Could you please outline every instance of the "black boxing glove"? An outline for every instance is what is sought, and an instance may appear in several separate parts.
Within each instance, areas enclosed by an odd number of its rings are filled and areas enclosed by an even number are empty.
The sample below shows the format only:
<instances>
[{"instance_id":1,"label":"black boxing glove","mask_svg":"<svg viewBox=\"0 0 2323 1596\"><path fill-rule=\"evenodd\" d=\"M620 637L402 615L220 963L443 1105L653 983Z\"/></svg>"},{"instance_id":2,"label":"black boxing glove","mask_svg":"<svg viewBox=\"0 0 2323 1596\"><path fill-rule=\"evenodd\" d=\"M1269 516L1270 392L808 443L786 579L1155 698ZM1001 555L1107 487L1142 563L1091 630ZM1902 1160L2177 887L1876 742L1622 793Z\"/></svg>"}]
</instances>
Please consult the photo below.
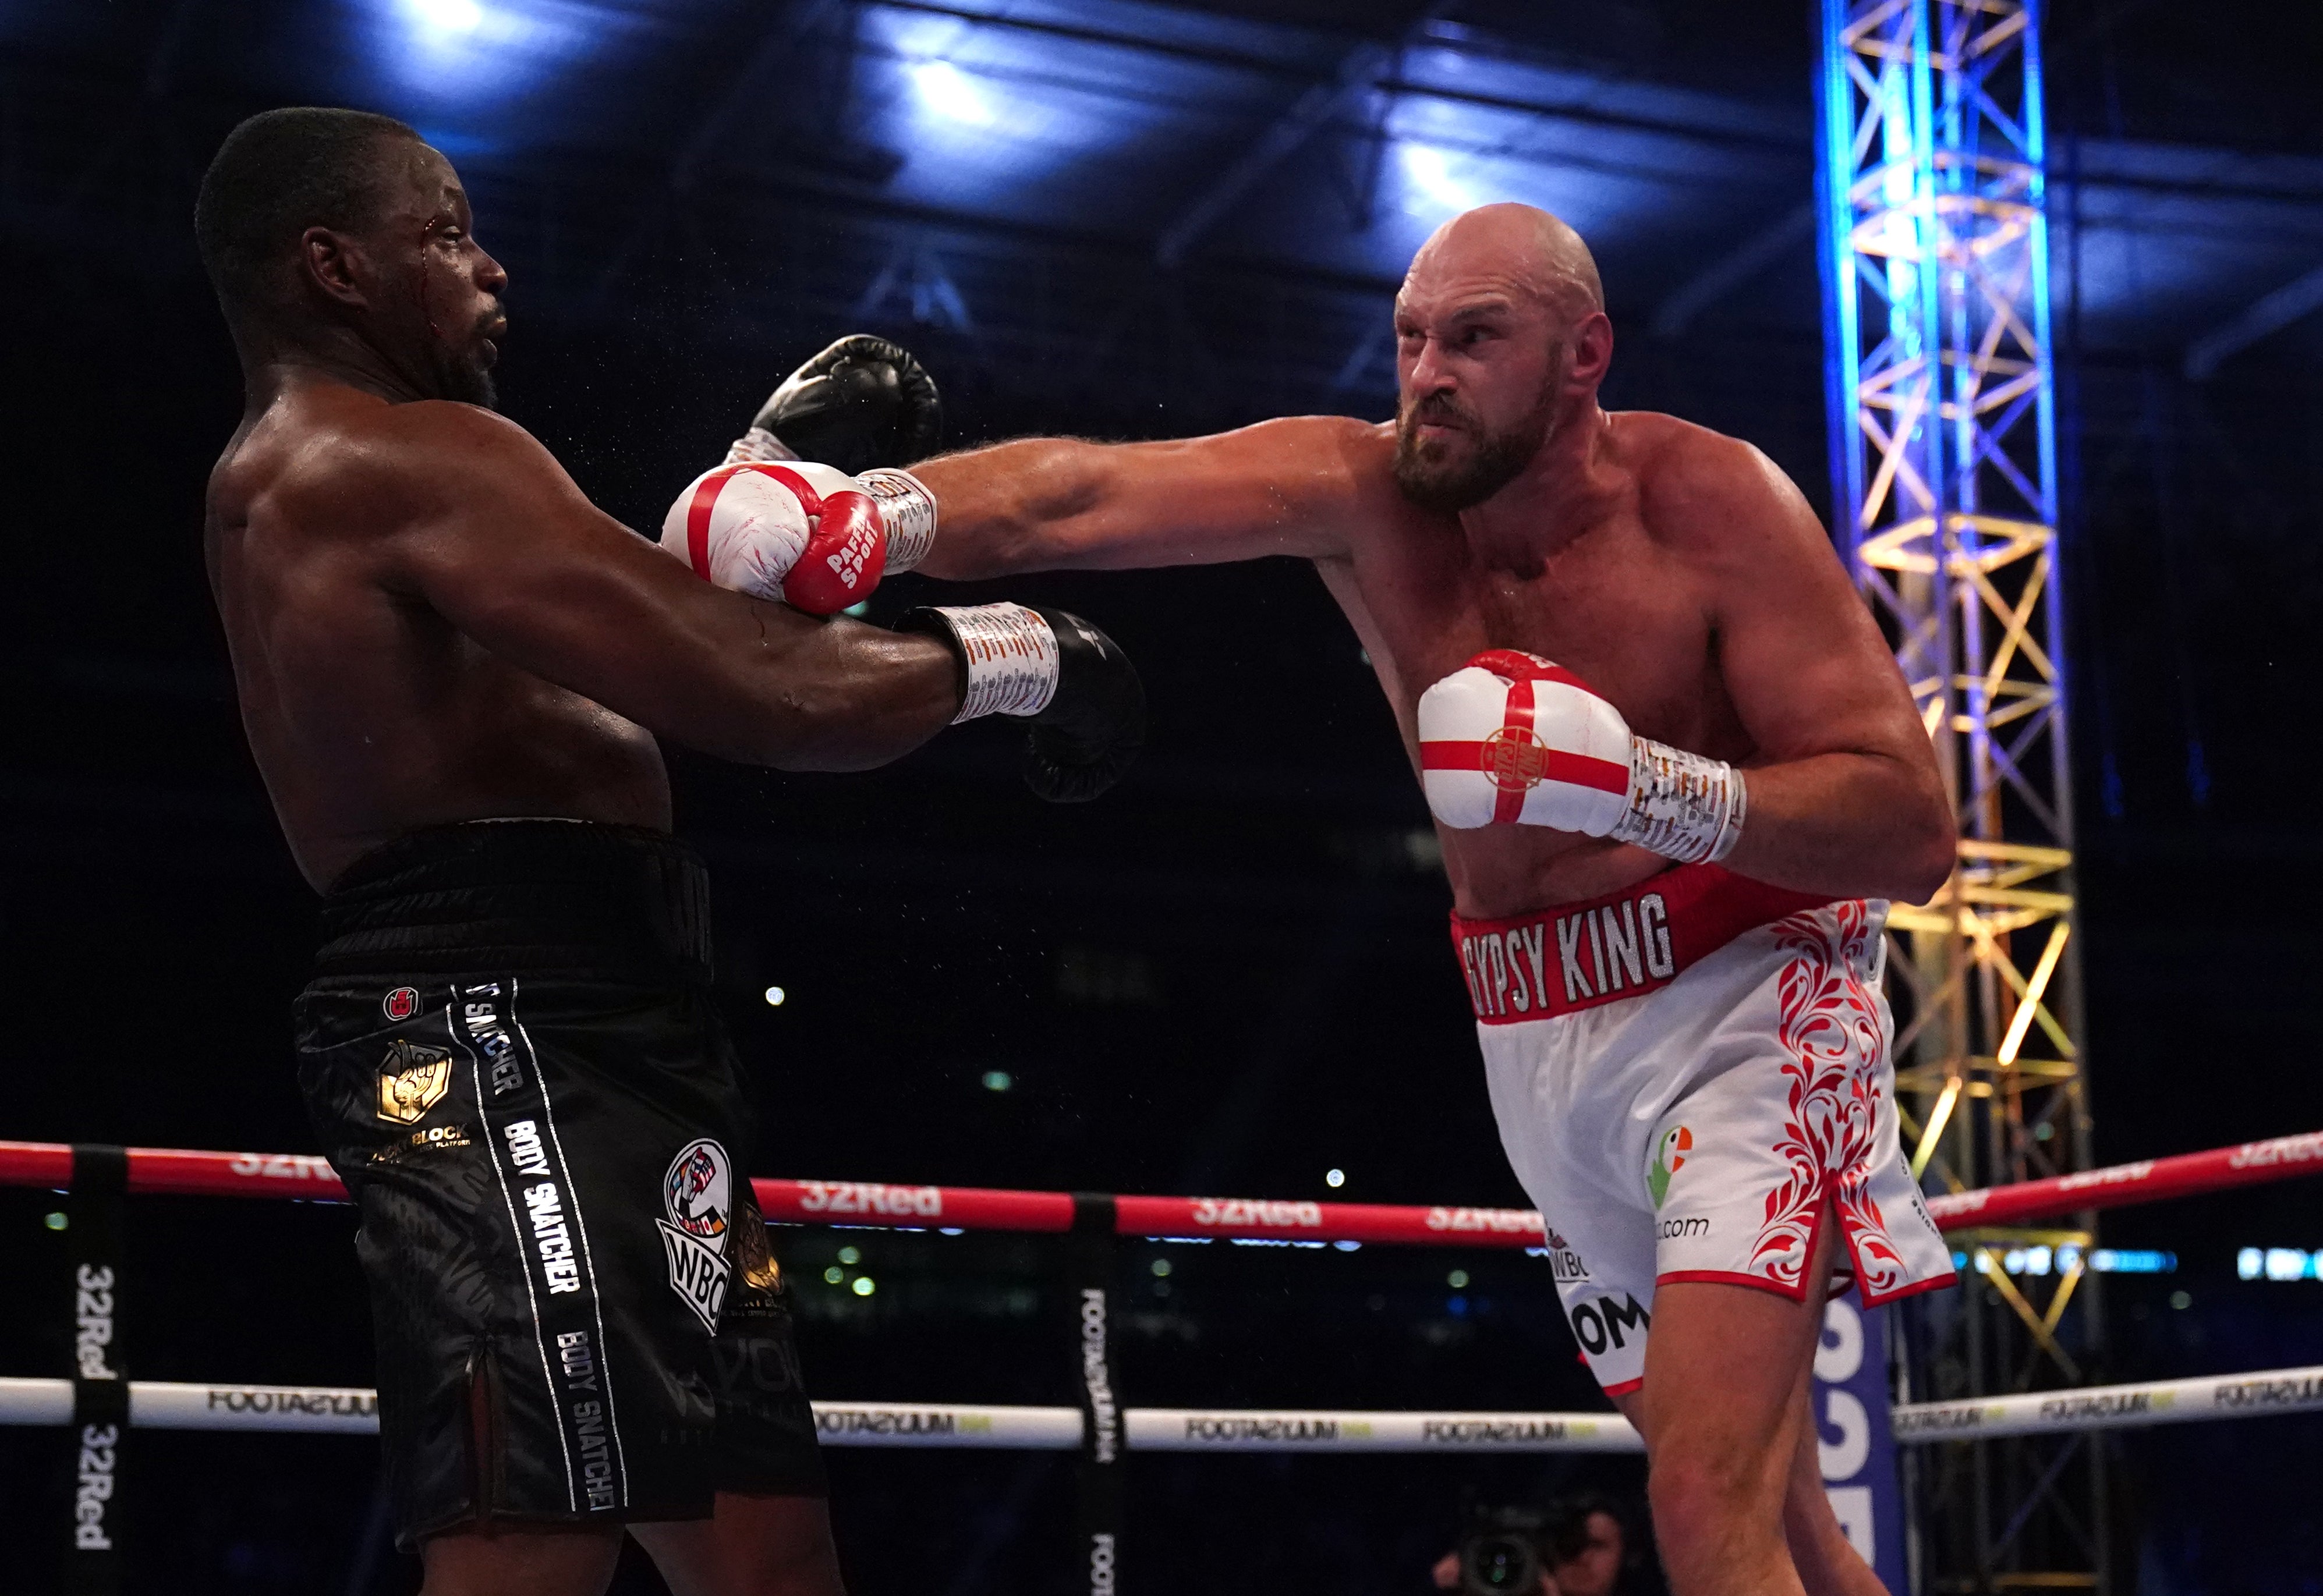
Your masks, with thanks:
<instances>
[{"instance_id":1,"label":"black boxing glove","mask_svg":"<svg viewBox=\"0 0 2323 1596\"><path fill-rule=\"evenodd\" d=\"M1038 796L1053 803L1080 803L1097 797L1116 784L1134 761L1145 738L1145 703L1140 678L1120 647L1099 629L1070 612L1004 602L973 607L923 607L900 618L896 629L925 632L950 644L960 663L962 703L954 723L997 712L1031 721L1025 782Z\"/></svg>"},{"instance_id":2,"label":"black boxing glove","mask_svg":"<svg viewBox=\"0 0 2323 1596\"><path fill-rule=\"evenodd\" d=\"M898 345L870 335L854 335L840 339L800 367L766 401L745 435L730 448L724 464L803 459L821 462L852 476L871 467L906 465L934 452L941 434L941 407L935 383L914 356Z\"/></svg>"}]
</instances>

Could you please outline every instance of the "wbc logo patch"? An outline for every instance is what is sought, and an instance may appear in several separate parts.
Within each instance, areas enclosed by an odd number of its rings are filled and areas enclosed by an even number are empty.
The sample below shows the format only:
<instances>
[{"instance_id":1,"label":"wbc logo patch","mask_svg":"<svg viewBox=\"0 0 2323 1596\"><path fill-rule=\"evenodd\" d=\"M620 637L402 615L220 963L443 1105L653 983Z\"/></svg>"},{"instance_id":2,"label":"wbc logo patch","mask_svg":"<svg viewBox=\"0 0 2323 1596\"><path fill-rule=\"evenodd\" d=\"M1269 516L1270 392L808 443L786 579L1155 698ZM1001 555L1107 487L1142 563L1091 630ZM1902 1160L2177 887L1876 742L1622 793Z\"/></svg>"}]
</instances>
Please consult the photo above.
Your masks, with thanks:
<instances>
[{"instance_id":1,"label":"wbc logo patch","mask_svg":"<svg viewBox=\"0 0 2323 1596\"><path fill-rule=\"evenodd\" d=\"M731 1271L724 1254L723 1239L731 1224L732 1178L730 1159L720 1142L705 1138L691 1142L675 1156L662 1183L666 1218L655 1220L664 1243L671 1287L714 1335Z\"/></svg>"}]
</instances>

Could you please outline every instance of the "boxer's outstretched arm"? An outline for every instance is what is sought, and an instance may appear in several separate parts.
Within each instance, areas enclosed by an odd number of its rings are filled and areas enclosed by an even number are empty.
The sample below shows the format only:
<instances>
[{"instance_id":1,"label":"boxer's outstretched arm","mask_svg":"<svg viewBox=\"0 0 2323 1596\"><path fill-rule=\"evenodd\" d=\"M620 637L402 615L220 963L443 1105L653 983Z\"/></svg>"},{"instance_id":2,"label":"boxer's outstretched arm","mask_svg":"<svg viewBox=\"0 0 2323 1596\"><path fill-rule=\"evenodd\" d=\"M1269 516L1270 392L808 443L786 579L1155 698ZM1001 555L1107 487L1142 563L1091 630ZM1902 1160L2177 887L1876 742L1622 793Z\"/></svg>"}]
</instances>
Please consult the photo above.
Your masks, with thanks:
<instances>
[{"instance_id":1,"label":"boxer's outstretched arm","mask_svg":"<svg viewBox=\"0 0 2323 1596\"><path fill-rule=\"evenodd\" d=\"M514 664L681 743L733 759L788 769L857 769L886 763L924 742L949 722L959 705L956 657L941 642L839 619L826 621L716 589L592 506L547 451L515 425L467 406L416 404L399 408L374 457L349 468L352 476L369 479L372 502L357 511L378 525L383 580L428 604L468 637Z\"/></svg>"},{"instance_id":2,"label":"boxer's outstretched arm","mask_svg":"<svg viewBox=\"0 0 2323 1596\"><path fill-rule=\"evenodd\" d=\"M1278 554L1320 559L1345 555L1365 495L1379 491L1381 451L1393 446L1382 427L1345 417L1283 418L1212 436L1156 443L1101 445L1070 439L1026 439L943 458L913 468L938 500L938 526L933 547L918 569L943 579L974 579L1030 569L1142 567L1231 562Z\"/></svg>"},{"instance_id":3,"label":"boxer's outstretched arm","mask_svg":"<svg viewBox=\"0 0 2323 1596\"><path fill-rule=\"evenodd\" d=\"M1705 573L1718 662L1727 691L1758 753L1748 763L1748 819L1726 867L1752 878L1800 890L1923 903L1948 878L1955 858L1955 829L1929 738L1887 647L1813 512L1795 486L1756 449L1731 439L1703 440L1648 488L1652 524L1675 528Z\"/></svg>"}]
</instances>

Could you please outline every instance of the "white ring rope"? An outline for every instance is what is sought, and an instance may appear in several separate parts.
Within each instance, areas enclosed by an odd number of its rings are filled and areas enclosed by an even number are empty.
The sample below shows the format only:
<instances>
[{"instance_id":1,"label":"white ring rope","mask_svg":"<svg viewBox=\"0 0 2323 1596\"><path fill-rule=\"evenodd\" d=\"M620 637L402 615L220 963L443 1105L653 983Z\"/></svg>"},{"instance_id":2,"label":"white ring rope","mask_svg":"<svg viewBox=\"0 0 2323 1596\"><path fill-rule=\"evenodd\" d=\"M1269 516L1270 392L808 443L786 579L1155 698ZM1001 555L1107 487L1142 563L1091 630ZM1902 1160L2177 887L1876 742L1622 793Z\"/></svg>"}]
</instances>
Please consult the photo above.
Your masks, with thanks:
<instances>
[{"instance_id":1,"label":"white ring rope","mask_svg":"<svg viewBox=\"0 0 2323 1596\"><path fill-rule=\"evenodd\" d=\"M1567 1413L1176 1409L1132 1408L1124 1415L1126 1440L1133 1450L1189 1452L1636 1452L1643 1445L1633 1428L1616 1414ZM1897 1442L1914 1444L2255 1417L2323 1409L2323 1365L2274 1371L2043 1392L1964 1402L1904 1405L1892 1410ZM813 1405L826 1445L1070 1451L1082 1442L1081 1413L1077 1408L818 1401ZM138 1380L130 1385L131 1424L142 1428L373 1433L377 1429L376 1394L360 1388L197 1384ZM62 1426L71 1423L72 1385L68 1380L0 1377L0 1426Z\"/></svg>"}]
</instances>

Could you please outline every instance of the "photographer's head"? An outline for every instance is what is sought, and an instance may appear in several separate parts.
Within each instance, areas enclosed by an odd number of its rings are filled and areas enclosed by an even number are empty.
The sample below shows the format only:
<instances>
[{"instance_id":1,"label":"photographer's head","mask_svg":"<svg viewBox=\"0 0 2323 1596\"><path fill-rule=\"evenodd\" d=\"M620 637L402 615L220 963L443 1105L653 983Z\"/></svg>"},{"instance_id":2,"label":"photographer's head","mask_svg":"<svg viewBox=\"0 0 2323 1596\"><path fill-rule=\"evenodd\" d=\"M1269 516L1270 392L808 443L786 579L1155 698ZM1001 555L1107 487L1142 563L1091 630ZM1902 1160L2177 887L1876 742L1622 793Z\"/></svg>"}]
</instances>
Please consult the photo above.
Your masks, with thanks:
<instances>
[{"instance_id":1,"label":"photographer's head","mask_svg":"<svg viewBox=\"0 0 2323 1596\"><path fill-rule=\"evenodd\" d=\"M1558 1498L1541 1508L1501 1508L1476 1512L1458 1549L1436 1566L1437 1587L1478 1596L1617 1596L1631 1560L1625 1516L1612 1497L1593 1491Z\"/></svg>"},{"instance_id":2,"label":"photographer's head","mask_svg":"<svg viewBox=\"0 0 2323 1596\"><path fill-rule=\"evenodd\" d=\"M1554 1517L1548 1533L1543 1536L1544 1569L1543 1592L1558 1596L1612 1596L1620 1582L1628 1551L1623 1522L1612 1500L1595 1492L1556 1504L1566 1510Z\"/></svg>"}]
</instances>

